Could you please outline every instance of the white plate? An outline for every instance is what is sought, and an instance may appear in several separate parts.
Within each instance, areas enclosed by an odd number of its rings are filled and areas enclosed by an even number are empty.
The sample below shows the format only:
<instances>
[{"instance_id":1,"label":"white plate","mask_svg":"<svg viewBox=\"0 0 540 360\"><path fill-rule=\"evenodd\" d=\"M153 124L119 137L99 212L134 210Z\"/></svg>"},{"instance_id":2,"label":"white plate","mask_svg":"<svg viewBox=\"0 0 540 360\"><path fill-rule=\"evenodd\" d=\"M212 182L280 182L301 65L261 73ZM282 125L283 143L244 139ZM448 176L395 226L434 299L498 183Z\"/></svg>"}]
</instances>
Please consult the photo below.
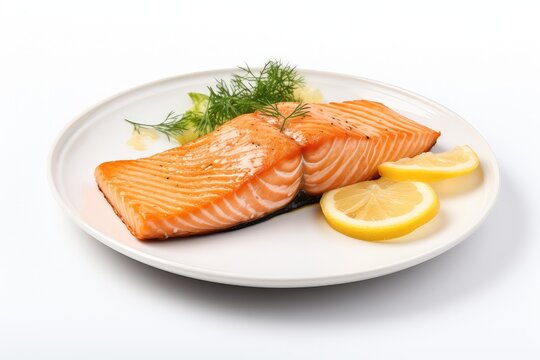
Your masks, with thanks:
<instances>
[{"instance_id":1,"label":"white plate","mask_svg":"<svg viewBox=\"0 0 540 360\"><path fill-rule=\"evenodd\" d=\"M333 230L326 224L318 205L310 206L237 231L158 242L141 242L134 238L115 214L96 186L93 176L94 169L99 163L110 160L139 158L173 146L163 138L144 152L136 151L125 145L132 129L123 119L128 118L140 121L155 121L163 118L170 109L182 111L190 105L186 93L190 91L205 91L206 86L214 83L214 79L228 77L233 70L229 69L179 76L151 83L128 91L104 101L78 117L64 130L52 150L49 167L50 180L54 194L65 210L83 230L110 247L141 262L168 271L190 277L228 284L267 287L307 287L351 282L379 276L407 268L437 256L462 241L480 224L494 204L499 188L499 175L496 160L488 145L478 132L455 113L430 100L399 88L371 80L344 75L314 71L302 71L309 85L320 89L328 102L363 98L382 102L399 112L443 133L435 150L446 150L456 145L469 144L480 155L481 169L465 177L444 181L435 185L441 199L441 210L438 216L428 224L405 237L385 242L369 242L352 239Z\"/></svg>"}]
</instances>

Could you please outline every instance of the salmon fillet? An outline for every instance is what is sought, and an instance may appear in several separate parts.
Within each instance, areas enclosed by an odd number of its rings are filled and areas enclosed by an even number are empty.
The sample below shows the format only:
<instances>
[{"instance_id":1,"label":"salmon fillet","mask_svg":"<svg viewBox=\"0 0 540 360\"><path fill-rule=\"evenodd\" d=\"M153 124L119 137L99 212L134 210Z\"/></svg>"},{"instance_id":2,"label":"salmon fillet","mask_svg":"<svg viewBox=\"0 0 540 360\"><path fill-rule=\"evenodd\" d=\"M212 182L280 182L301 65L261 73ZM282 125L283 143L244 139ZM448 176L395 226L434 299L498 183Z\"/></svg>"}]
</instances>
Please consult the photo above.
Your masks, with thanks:
<instances>
[{"instance_id":1,"label":"salmon fillet","mask_svg":"<svg viewBox=\"0 0 540 360\"><path fill-rule=\"evenodd\" d=\"M320 104L310 105L310 116L289 119L283 132L297 142L303 148L303 171L304 183L303 188L308 194L317 195L336 188L372 178L377 174L377 168L382 162L393 161L406 157L410 157L429 150L435 143L440 134L401 115L380 103L364 100L359 100L340 103ZM298 103L283 103L278 105L280 114L289 115ZM281 122L277 118L263 117L274 126L280 126Z\"/></svg>"},{"instance_id":2,"label":"salmon fillet","mask_svg":"<svg viewBox=\"0 0 540 360\"><path fill-rule=\"evenodd\" d=\"M214 131L190 143L143 159L106 162L97 167L95 173L97 184L115 211L134 235L141 240L182 236L214 232L257 219L281 209L292 201L300 190L316 197L329 190L376 177L379 163L417 155L430 149L435 143L440 134L397 113L382 104L364 100L339 103L309 104L309 113L305 116L289 119L281 132L281 120L258 112L240 116L226 123ZM280 114L289 115L298 103L282 103L278 105Z\"/></svg>"}]
</instances>

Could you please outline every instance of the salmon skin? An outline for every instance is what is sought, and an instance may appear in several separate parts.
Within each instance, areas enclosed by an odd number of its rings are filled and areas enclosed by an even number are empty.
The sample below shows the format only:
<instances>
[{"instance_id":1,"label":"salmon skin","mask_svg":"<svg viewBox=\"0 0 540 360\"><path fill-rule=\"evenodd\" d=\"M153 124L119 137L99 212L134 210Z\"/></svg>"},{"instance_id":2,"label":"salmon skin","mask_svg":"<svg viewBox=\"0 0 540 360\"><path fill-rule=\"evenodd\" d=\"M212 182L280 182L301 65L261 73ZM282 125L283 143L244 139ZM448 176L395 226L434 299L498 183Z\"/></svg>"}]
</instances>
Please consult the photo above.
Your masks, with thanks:
<instances>
[{"instance_id":1,"label":"salmon skin","mask_svg":"<svg viewBox=\"0 0 540 360\"><path fill-rule=\"evenodd\" d=\"M96 168L95 175L98 186L115 211L135 237L142 240L195 235L236 228L278 213L289 211L306 203L315 201L325 192L339 187L374 178L377 174L377 166L383 162L413 156L429 150L436 142L440 134L399 114L380 103L364 100L357 100L340 103L310 104L307 115L289 119L281 131L282 120L257 112L240 116L226 123L214 131L190 143L142 159L105 162ZM294 110L298 103L278 103L279 113L286 117ZM300 202L298 194L305 197Z\"/></svg>"},{"instance_id":2,"label":"salmon skin","mask_svg":"<svg viewBox=\"0 0 540 360\"><path fill-rule=\"evenodd\" d=\"M305 206L314 204L320 202L321 196L308 195L302 190L300 190L293 200L288 204L284 207L275 211L255 220L250 221L239 224L227 229L224 229L224 231L230 231L237 230L266 221L276 216L290 212Z\"/></svg>"}]
</instances>

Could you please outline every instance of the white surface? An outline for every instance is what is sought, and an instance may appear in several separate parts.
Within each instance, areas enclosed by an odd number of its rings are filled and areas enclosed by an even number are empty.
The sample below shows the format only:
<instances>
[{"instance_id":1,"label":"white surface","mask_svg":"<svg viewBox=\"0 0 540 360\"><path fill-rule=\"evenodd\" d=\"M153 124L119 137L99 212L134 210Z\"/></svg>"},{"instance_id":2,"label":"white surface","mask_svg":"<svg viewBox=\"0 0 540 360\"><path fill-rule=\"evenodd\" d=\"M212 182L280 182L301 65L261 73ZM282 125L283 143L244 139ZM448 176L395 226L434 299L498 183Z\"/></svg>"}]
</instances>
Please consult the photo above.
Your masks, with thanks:
<instances>
[{"instance_id":1,"label":"white surface","mask_svg":"<svg viewBox=\"0 0 540 360\"><path fill-rule=\"evenodd\" d=\"M210 4L192 1L187 7L155 0L147 5L94 2L83 5L70 2L1 2L0 7L0 97L1 119L0 144L4 171L0 186L2 238L0 264L0 357L9 359L136 358L285 358L382 358L419 359L445 358L536 359L540 356L538 337L540 330L540 233L536 223L539 216L538 113L540 47L538 13L532 2L448 2L372 2L354 5L350 1L316 5L273 2L264 8L224 2L209 13ZM474 235L444 255L406 271L356 284L297 290L261 290L212 284L185 278L148 267L111 250L80 231L54 202L46 183L46 155L53 140L67 122L88 107L111 94L150 80L204 69L234 66L244 61L255 65L275 55L303 67L349 73L389 82L427 96L451 108L478 128L495 150L501 169L502 185L499 200L492 214Z\"/></svg>"},{"instance_id":2,"label":"white surface","mask_svg":"<svg viewBox=\"0 0 540 360\"><path fill-rule=\"evenodd\" d=\"M144 154L127 146L126 140L133 128L122 119L144 119L161 118L172 109L179 113L189 108L188 104L177 105L181 100L188 101L187 93L213 84L215 79L228 78L233 70L218 70L172 77L141 86L110 98L76 118L65 130L54 145L49 161L51 184L55 195L66 211L82 229L117 251L149 265L181 275L228 284L267 287L301 287L337 284L376 277L404 269L437 256L457 244L478 227L492 208L499 190L499 171L494 155L481 135L455 113L425 98L397 88L370 80L343 75L307 70L302 71L308 85L320 89L327 101L343 101L353 99L368 99L382 102L393 109L443 133L436 147L436 151L446 151L458 144L467 144L475 149L481 161L481 167L470 175L433 184L441 200L440 212L429 224L406 236L386 242L357 241L333 230L325 221L319 206L315 205L240 230L193 237L176 241L142 242L133 237L102 195L95 185L94 172L97 165L105 161L136 158L174 147L165 138L147 149Z\"/></svg>"}]
</instances>

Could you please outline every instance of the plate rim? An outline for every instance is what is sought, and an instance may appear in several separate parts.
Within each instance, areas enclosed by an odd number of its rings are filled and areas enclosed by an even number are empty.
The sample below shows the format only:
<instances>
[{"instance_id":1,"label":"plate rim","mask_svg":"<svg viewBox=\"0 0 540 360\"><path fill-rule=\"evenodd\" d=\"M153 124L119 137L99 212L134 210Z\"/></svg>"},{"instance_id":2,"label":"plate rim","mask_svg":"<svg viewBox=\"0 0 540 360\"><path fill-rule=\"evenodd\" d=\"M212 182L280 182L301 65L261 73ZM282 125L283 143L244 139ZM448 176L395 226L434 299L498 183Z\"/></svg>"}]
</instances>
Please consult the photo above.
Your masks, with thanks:
<instances>
[{"instance_id":1,"label":"plate rim","mask_svg":"<svg viewBox=\"0 0 540 360\"><path fill-rule=\"evenodd\" d=\"M252 276L213 270L195 266L181 264L152 255L118 242L94 229L84 221L66 201L61 194L54 177L54 172L57 165L54 161L56 156L65 145L70 137L70 131L80 124L84 124L86 116L95 110L117 99L138 91L172 81L182 80L189 77L208 76L226 73L231 74L239 70L236 68L222 68L175 75L144 83L127 89L110 96L92 105L87 107L64 126L54 140L47 156L47 176L48 184L55 199L60 206L79 227L88 234L105 245L122 254L147 265L182 276L218 283L250 287L289 288L325 286L365 280L389 274L412 267L438 256L456 246L469 236L482 224L492 211L499 195L500 189L500 171L495 154L484 136L471 124L454 111L439 103L415 92L384 82L359 76L336 72L298 68L299 73L342 78L361 81L388 88L405 94L451 115L473 131L478 136L483 140L489 153L489 161L493 168L493 190L480 218L451 241L435 249L430 249L410 257L363 272L353 272L319 277L291 278L269 277ZM251 69L260 70L259 66Z\"/></svg>"}]
</instances>

